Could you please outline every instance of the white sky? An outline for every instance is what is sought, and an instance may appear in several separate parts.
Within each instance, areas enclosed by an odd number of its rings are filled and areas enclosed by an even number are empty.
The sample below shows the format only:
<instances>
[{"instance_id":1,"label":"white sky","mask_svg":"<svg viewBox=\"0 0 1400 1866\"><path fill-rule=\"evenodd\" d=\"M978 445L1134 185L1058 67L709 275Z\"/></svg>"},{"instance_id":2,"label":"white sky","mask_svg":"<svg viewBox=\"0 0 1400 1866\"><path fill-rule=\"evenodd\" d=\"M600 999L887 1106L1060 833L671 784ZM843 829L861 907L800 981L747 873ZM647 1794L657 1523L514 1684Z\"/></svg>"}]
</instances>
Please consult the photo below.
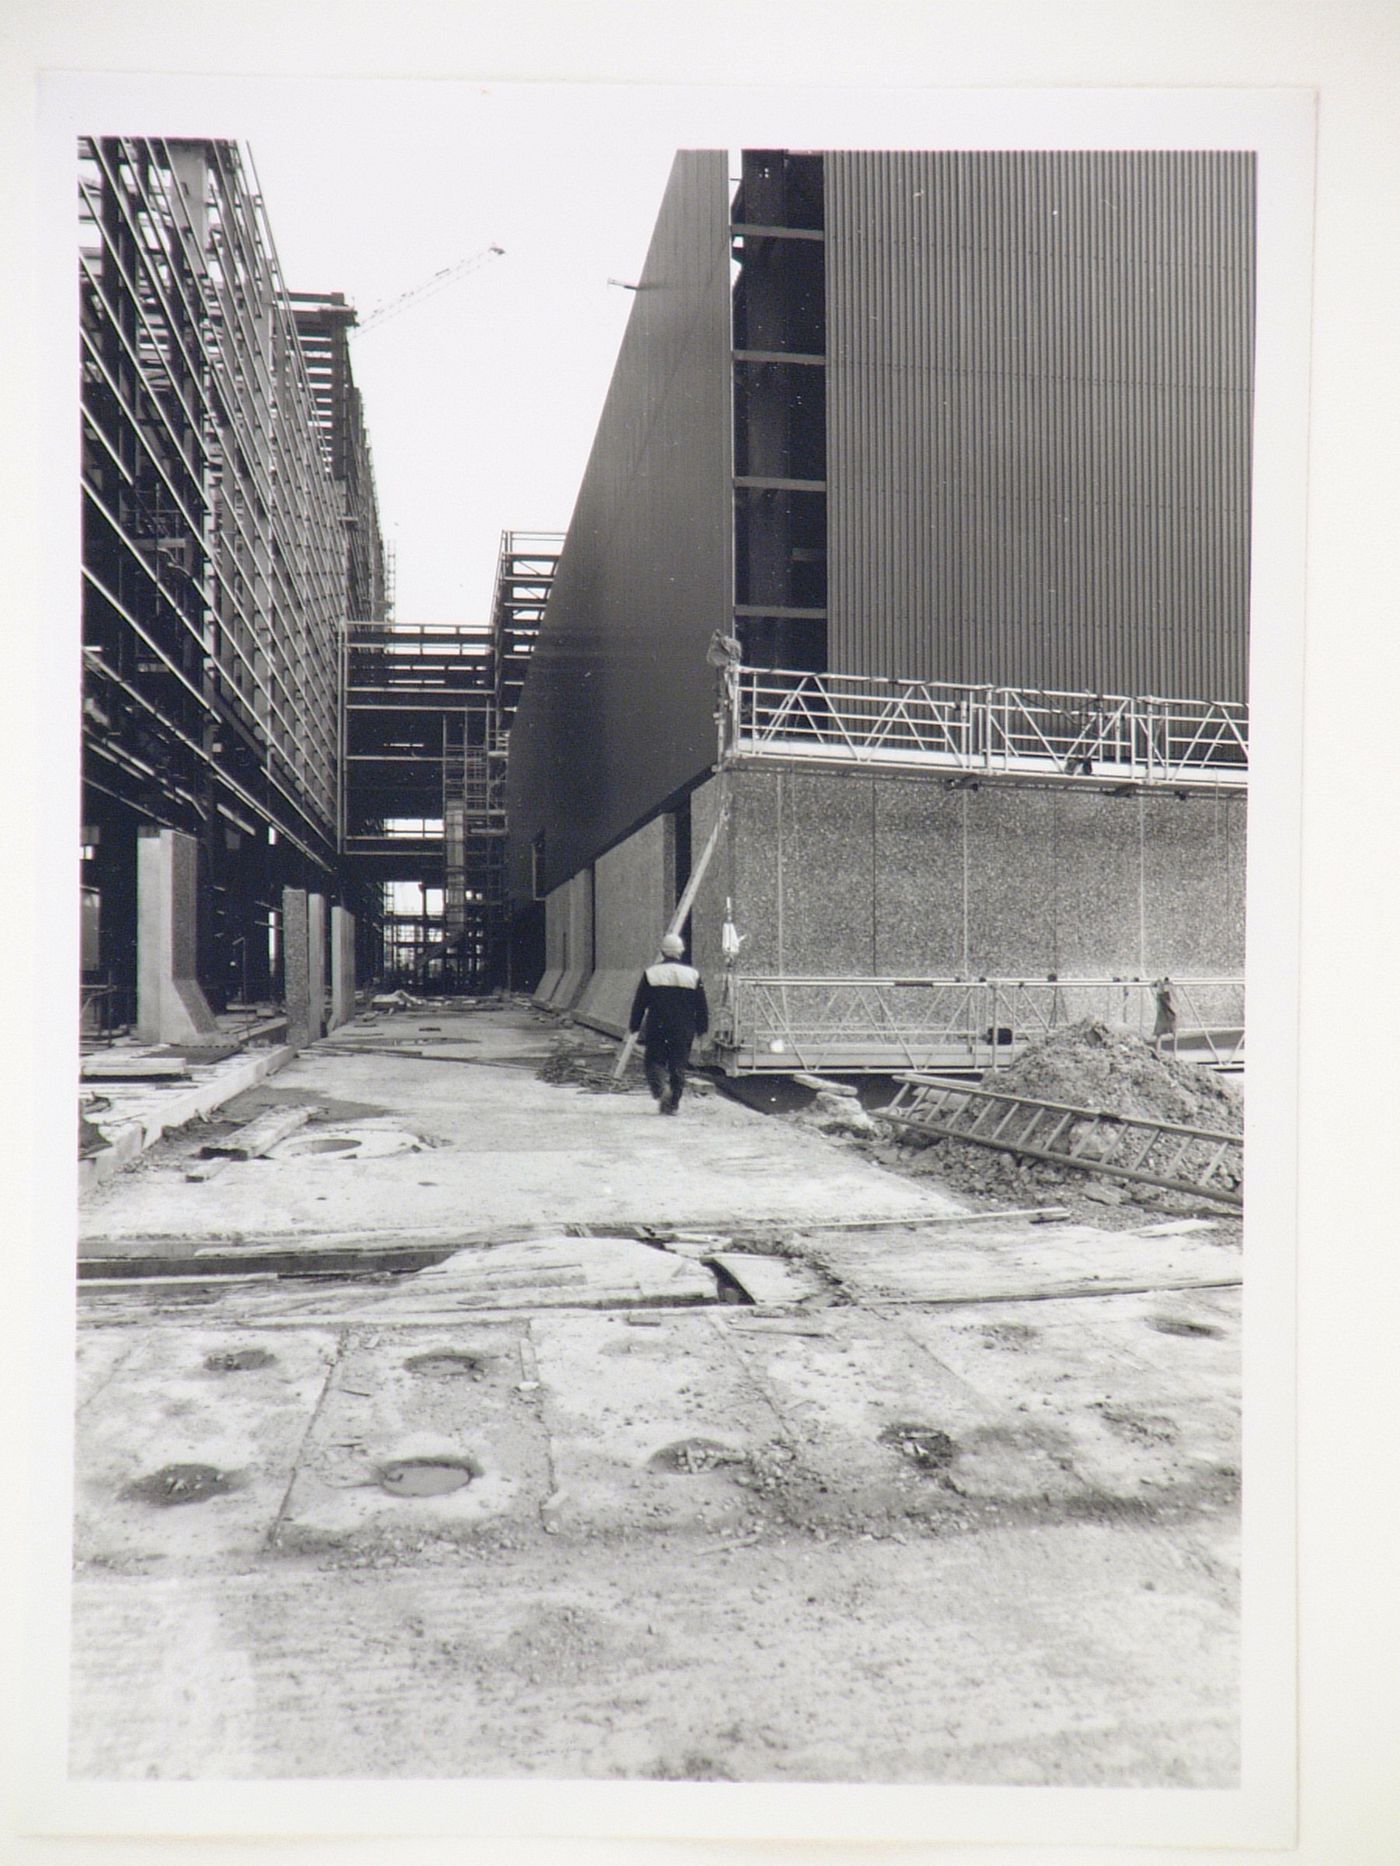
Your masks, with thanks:
<instances>
[{"instance_id":1,"label":"white sky","mask_svg":"<svg viewBox=\"0 0 1400 1866\"><path fill-rule=\"evenodd\" d=\"M406 621L486 621L502 529L564 531L570 518L634 295L606 282L639 278L674 150L639 143L599 124L591 134L555 127L547 107L456 88L420 87L412 109L348 128L332 94L317 108L250 112L247 134L286 282L292 291L343 291L363 315L494 243L506 252L351 340L353 369L364 399L385 538L396 555L396 615Z\"/></svg>"}]
</instances>

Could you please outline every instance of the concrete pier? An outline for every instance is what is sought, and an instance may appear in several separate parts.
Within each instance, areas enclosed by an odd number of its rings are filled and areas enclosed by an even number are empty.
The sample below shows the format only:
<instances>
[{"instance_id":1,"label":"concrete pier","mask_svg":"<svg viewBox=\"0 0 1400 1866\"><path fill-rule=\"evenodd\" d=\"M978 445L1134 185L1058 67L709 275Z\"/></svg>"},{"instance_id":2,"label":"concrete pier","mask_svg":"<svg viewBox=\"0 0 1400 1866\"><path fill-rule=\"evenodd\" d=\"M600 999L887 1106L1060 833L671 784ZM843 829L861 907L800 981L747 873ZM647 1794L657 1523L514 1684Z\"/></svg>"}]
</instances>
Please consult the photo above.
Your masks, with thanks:
<instances>
[{"instance_id":1,"label":"concrete pier","mask_svg":"<svg viewBox=\"0 0 1400 1866\"><path fill-rule=\"evenodd\" d=\"M197 882L197 845L194 838L174 830L153 827L138 836L138 1034L145 1041L179 1043L218 1042L219 1028L196 976Z\"/></svg>"}]
</instances>

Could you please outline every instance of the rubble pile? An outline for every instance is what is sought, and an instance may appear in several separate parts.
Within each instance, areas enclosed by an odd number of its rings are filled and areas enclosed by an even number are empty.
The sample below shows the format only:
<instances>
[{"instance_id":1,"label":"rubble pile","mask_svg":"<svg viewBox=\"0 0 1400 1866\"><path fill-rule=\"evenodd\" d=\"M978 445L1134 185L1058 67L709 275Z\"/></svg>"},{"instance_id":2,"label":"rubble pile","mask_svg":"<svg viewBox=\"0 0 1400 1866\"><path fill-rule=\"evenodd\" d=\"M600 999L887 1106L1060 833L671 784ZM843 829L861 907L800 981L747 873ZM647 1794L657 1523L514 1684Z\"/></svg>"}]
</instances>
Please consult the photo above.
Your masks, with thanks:
<instances>
[{"instance_id":1,"label":"rubble pile","mask_svg":"<svg viewBox=\"0 0 1400 1866\"><path fill-rule=\"evenodd\" d=\"M1132 1032L1113 1028L1097 1019L1087 1019L1057 1031L1025 1050L1012 1064L983 1074L981 1086L1002 1092L1091 1110L1236 1134L1243 1132L1243 1100L1237 1088L1207 1067L1158 1055L1152 1043ZM906 1130L896 1131L897 1164L972 1191L995 1193L1029 1185L1083 1186L1085 1176L1055 1164L949 1139L925 1141ZM1099 1192L1100 1197L1156 1203L1161 1199L1153 1188L1124 1186Z\"/></svg>"}]
</instances>

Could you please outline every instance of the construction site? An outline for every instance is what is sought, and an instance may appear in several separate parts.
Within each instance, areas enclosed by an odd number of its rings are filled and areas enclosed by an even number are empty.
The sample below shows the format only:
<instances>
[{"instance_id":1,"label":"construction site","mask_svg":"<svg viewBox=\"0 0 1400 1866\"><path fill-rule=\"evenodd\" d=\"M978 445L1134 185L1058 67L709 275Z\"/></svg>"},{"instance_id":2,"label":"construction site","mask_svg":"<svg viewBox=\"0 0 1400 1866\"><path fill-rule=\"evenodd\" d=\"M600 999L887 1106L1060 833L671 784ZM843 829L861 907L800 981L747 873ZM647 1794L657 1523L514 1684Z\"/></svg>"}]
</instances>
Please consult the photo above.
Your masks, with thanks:
<instances>
[{"instance_id":1,"label":"construction site","mask_svg":"<svg viewBox=\"0 0 1400 1866\"><path fill-rule=\"evenodd\" d=\"M288 290L250 152L231 142L94 137L79 146L83 650L82 982L70 1774L87 1781L367 1778L1230 1789L1240 1783L1240 1317L1243 1286L1246 846L1255 275L1254 158L1245 152L685 150L676 155L573 513L509 514L479 620L399 616L354 355L364 318L342 292ZM703 980L709 1009L672 1122L655 1119L633 998L668 933Z\"/></svg>"}]
</instances>

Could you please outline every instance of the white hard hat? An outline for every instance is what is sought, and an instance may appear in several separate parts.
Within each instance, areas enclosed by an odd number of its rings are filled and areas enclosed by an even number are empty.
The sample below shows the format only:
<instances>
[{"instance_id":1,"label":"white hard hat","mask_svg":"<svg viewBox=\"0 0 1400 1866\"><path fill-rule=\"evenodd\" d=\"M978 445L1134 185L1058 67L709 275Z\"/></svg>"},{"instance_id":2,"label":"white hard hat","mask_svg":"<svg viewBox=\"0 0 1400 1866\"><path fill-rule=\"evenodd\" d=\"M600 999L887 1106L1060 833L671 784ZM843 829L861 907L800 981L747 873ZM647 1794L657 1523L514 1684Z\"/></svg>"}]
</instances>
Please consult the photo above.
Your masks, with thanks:
<instances>
[{"instance_id":1,"label":"white hard hat","mask_svg":"<svg viewBox=\"0 0 1400 1866\"><path fill-rule=\"evenodd\" d=\"M663 954L669 957L680 957L684 950L684 943L680 936L674 933L667 933L661 938L660 949Z\"/></svg>"}]
</instances>

